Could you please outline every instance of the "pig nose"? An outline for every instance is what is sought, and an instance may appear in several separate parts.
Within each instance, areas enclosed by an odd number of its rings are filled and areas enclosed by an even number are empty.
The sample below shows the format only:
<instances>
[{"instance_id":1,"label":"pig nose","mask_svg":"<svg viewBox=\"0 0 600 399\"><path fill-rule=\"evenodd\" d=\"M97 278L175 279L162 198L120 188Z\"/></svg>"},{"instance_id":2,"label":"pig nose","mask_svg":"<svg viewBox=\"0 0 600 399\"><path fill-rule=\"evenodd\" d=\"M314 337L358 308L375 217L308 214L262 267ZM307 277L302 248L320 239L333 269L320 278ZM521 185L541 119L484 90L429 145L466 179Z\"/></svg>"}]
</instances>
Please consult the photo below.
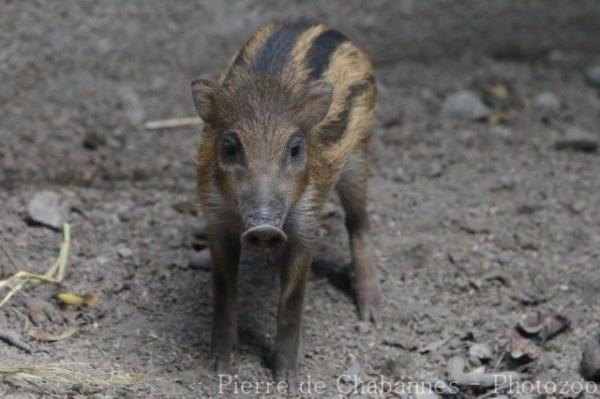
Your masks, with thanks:
<instances>
[{"instance_id":1,"label":"pig nose","mask_svg":"<svg viewBox=\"0 0 600 399\"><path fill-rule=\"evenodd\" d=\"M242 237L244 242L251 246L262 249L272 249L281 245L287 241L287 236L283 231L276 227L267 224L264 224L251 228L244 233Z\"/></svg>"}]
</instances>

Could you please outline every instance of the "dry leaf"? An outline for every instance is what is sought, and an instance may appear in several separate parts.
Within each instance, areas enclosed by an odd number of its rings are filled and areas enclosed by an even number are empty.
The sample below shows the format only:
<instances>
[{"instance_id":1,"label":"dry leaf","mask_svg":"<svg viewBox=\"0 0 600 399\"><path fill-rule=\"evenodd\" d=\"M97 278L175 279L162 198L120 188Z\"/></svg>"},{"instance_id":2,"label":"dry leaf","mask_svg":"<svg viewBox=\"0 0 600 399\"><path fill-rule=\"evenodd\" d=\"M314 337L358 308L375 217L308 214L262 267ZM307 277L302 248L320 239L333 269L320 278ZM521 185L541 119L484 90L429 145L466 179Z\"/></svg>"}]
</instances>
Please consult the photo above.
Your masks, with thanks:
<instances>
[{"instance_id":1,"label":"dry leaf","mask_svg":"<svg viewBox=\"0 0 600 399\"><path fill-rule=\"evenodd\" d=\"M492 125L497 125L502 123L506 121L506 116L503 112L497 111L495 111L488 116L488 123Z\"/></svg>"},{"instance_id":2,"label":"dry leaf","mask_svg":"<svg viewBox=\"0 0 600 399\"><path fill-rule=\"evenodd\" d=\"M555 315L550 321L544 330L541 334L542 341L546 341L551 339L557 335L565 331L569 328L571 323L569 319L564 316L560 315Z\"/></svg>"},{"instance_id":3,"label":"dry leaf","mask_svg":"<svg viewBox=\"0 0 600 399\"><path fill-rule=\"evenodd\" d=\"M63 340L68 338L78 332L78 327L70 327L62 332L55 334L51 334L35 328L31 328L28 332L28 335L37 340L45 342L53 342Z\"/></svg>"},{"instance_id":4,"label":"dry leaf","mask_svg":"<svg viewBox=\"0 0 600 399\"><path fill-rule=\"evenodd\" d=\"M100 296L98 293L87 293L83 295L83 300L88 307L95 307L97 306L99 302Z\"/></svg>"},{"instance_id":5,"label":"dry leaf","mask_svg":"<svg viewBox=\"0 0 600 399\"><path fill-rule=\"evenodd\" d=\"M506 85L502 84L497 84L493 85L489 85L485 87L486 92L492 97L498 100L505 100L509 98L510 94L508 89Z\"/></svg>"},{"instance_id":6,"label":"dry leaf","mask_svg":"<svg viewBox=\"0 0 600 399\"><path fill-rule=\"evenodd\" d=\"M62 302L68 305L77 306L79 306L85 303L85 299L80 296L75 294L69 293L59 293L58 295L58 299Z\"/></svg>"},{"instance_id":7,"label":"dry leaf","mask_svg":"<svg viewBox=\"0 0 600 399\"><path fill-rule=\"evenodd\" d=\"M98 293L87 293L80 296L76 294L68 293L59 293L58 296L59 300L66 304L74 306L78 306L85 305L89 307L94 307L98 305L100 296Z\"/></svg>"},{"instance_id":8,"label":"dry leaf","mask_svg":"<svg viewBox=\"0 0 600 399\"><path fill-rule=\"evenodd\" d=\"M520 359L526 356L528 360L532 360L538 357L541 348L532 341L521 335L518 330L514 328L510 329L508 334L510 341L510 354L513 359Z\"/></svg>"}]
</instances>

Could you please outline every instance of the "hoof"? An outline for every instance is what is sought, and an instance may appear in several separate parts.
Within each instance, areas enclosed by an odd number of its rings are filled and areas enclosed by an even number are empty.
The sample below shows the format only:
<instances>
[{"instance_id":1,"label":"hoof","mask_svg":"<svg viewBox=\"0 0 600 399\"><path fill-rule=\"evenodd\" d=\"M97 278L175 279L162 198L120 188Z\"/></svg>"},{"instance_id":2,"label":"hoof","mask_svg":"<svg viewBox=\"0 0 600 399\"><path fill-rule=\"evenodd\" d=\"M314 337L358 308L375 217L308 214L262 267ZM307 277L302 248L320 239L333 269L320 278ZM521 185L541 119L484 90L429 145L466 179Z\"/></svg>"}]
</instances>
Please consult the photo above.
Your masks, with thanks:
<instances>
[{"instance_id":1,"label":"hoof","mask_svg":"<svg viewBox=\"0 0 600 399\"><path fill-rule=\"evenodd\" d=\"M378 282L370 284L362 285L356 287L357 302L360 320L373 323L376 329L381 329L383 324L381 311L382 305L382 300L383 296Z\"/></svg>"}]
</instances>

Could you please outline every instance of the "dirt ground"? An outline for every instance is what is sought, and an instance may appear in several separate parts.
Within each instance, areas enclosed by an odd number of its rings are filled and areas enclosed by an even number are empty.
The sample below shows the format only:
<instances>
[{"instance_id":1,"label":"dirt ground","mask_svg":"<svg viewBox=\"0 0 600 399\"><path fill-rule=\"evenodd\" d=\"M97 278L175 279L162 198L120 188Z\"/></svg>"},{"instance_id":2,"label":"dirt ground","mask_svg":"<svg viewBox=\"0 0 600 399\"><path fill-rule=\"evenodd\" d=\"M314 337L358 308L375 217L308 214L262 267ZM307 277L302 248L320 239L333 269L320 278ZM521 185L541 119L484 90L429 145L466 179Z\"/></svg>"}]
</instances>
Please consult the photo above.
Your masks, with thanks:
<instances>
[{"instance_id":1,"label":"dirt ground","mask_svg":"<svg viewBox=\"0 0 600 399\"><path fill-rule=\"evenodd\" d=\"M68 205L72 236L68 270L62 285L28 285L0 309L0 330L18 334L33 350L31 354L0 341L0 396L4 398L70 397L159 398L260 397L265 392L236 394L231 384L220 395L218 378L210 368L210 270L201 233L202 217L194 208L194 156L200 128L145 130L147 120L194 116L189 86L192 77L214 77L255 28L276 18L307 16L326 20L360 44L374 60L381 96L380 121L372 140L373 171L370 210L385 298L383 330L379 333L359 322L349 288L349 253L341 208L334 197L327 207L306 303L302 380L323 381L324 390L305 397L345 397L355 383L337 381L346 372L363 381L349 397L409 397L400 393L360 392L369 381L432 382L447 380L446 369L450 357L465 356L476 342L488 345L492 351L485 370L518 369L527 381L553 381L566 386L556 397L600 397L600 392L579 394L576 384L585 383L578 371L584 343L600 332L600 154L556 150L553 143L572 128L584 129L600 140L600 94L584 77L585 68L600 62L600 3L596 1L330 1L326 2L226 1L195 2L131 1L25 2L0 1L0 237L27 271L44 273L56 258L62 239L61 232L28 223L27 205L37 191L52 190ZM277 288L276 268L258 255L248 254L241 269L240 346L233 359L236 381L270 381ZM568 317L571 327L539 347L530 362L516 364L507 353L507 332L523 318L538 313ZM484 121L448 119L440 111L447 96L468 89L487 100L494 113ZM112 382L109 387L100 383L26 379L3 368L55 365ZM76 308L58 303L57 293L99 294L98 306ZM58 334L75 325L79 332L66 339L46 343L29 336L32 328ZM535 97L548 90L560 99L561 107L550 109L535 105ZM495 396L487 389L465 388L456 397ZM6 257L0 254L0 280L14 273ZM54 317L41 316L32 303L43 303ZM525 397L523 392L509 392L509 397Z\"/></svg>"}]
</instances>

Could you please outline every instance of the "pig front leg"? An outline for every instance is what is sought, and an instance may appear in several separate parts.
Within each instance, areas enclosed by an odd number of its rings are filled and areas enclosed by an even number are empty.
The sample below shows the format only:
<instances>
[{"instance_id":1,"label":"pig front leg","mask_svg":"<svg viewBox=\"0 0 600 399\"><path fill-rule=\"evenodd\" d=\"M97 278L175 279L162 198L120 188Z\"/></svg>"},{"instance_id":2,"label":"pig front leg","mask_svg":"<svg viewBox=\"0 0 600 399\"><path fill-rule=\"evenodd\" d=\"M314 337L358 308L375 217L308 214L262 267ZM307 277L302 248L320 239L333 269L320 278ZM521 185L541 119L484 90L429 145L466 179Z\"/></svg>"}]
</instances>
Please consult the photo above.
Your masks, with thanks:
<instances>
[{"instance_id":1,"label":"pig front leg","mask_svg":"<svg viewBox=\"0 0 600 399\"><path fill-rule=\"evenodd\" d=\"M297 378L298 360L301 349L301 343L303 308L307 277L312 259L312 252L307 248L299 244L288 244L283 250L280 259L281 270L280 279L280 294L277 321L276 356L275 372L278 379L287 382L289 393L297 392L298 382Z\"/></svg>"},{"instance_id":2,"label":"pig front leg","mask_svg":"<svg viewBox=\"0 0 600 399\"><path fill-rule=\"evenodd\" d=\"M213 319L211 343L212 353L215 359L215 368L218 373L228 373L232 350L237 344L237 313L236 309L237 291L237 278L240 255L240 242L239 235L218 232L209 236L209 244L212 260L212 284L213 306Z\"/></svg>"}]
</instances>

